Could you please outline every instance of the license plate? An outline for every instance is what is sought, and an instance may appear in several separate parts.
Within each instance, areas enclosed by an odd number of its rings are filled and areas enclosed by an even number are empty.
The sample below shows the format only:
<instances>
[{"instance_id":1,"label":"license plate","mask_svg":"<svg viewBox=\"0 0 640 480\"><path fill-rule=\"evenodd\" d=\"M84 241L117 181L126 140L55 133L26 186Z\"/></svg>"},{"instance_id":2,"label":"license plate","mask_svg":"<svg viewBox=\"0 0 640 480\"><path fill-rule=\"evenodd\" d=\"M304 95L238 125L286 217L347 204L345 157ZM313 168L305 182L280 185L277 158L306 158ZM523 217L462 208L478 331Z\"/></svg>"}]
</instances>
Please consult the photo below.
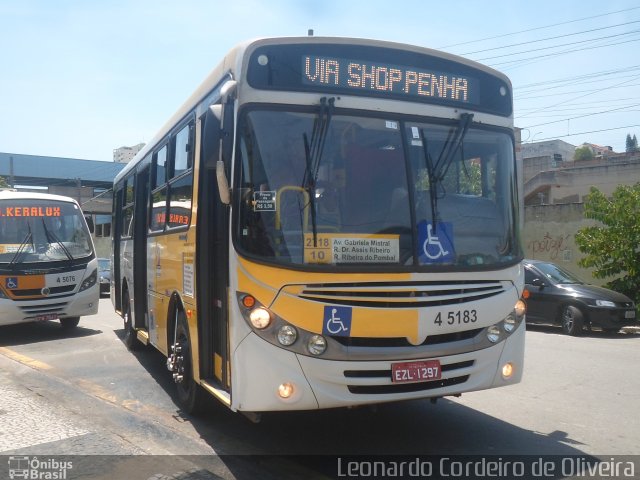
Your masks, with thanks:
<instances>
[{"instance_id":1,"label":"license plate","mask_svg":"<svg viewBox=\"0 0 640 480\"><path fill-rule=\"evenodd\" d=\"M636 317L636 313L635 310L625 311L625 318L634 318Z\"/></svg>"},{"instance_id":2,"label":"license plate","mask_svg":"<svg viewBox=\"0 0 640 480\"><path fill-rule=\"evenodd\" d=\"M430 360L426 361L423 361L396 363L391 365L391 369L392 383L397 383L418 382L436 380L441 379L441 368L439 360Z\"/></svg>"},{"instance_id":3,"label":"license plate","mask_svg":"<svg viewBox=\"0 0 640 480\"><path fill-rule=\"evenodd\" d=\"M58 315L54 314L48 314L44 315L36 316L34 319L34 321L41 321L56 320L59 318Z\"/></svg>"}]
</instances>

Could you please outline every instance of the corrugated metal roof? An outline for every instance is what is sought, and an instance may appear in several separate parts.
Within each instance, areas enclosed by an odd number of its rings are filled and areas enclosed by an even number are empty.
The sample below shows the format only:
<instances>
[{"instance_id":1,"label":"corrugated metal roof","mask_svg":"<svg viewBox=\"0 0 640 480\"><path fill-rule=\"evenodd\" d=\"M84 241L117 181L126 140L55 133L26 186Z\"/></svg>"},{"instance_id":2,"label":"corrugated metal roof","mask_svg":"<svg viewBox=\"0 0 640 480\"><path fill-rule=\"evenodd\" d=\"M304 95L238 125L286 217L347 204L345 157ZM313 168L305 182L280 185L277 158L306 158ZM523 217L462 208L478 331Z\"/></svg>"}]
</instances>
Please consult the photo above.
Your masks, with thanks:
<instances>
[{"instance_id":1,"label":"corrugated metal roof","mask_svg":"<svg viewBox=\"0 0 640 480\"><path fill-rule=\"evenodd\" d=\"M0 176L8 178L10 174L10 157L13 157L13 174L16 179L16 183L25 179L30 179L38 185L56 181L62 182L66 181L73 182L79 177L84 184L97 183L112 183L116 175L124 168L126 164L112 162L55 157L28 155L0 152Z\"/></svg>"}]
</instances>

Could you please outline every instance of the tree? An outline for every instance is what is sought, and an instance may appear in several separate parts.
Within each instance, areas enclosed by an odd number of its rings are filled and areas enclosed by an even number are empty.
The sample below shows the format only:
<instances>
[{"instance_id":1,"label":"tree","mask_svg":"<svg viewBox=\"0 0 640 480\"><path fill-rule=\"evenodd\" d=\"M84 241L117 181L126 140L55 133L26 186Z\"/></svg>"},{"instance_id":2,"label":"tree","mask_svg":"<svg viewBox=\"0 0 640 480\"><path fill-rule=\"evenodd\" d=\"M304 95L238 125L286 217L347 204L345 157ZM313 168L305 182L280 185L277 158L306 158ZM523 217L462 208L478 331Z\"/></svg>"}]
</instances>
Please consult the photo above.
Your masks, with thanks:
<instances>
[{"instance_id":1,"label":"tree","mask_svg":"<svg viewBox=\"0 0 640 480\"><path fill-rule=\"evenodd\" d=\"M579 147L575 149L574 157L574 161L585 161L592 160L594 159L594 155L591 149L587 146L582 146L584 147Z\"/></svg>"},{"instance_id":2,"label":"tree","mask_svg":"<svg viewBox=\"0 0 640 480\"><path fill-rule=\"evenodd\" d=\"M632 138L631 134L627 134L626 141L626 148L625 150L627 153L639 151L638 143L635 133Z\"/></svg>"},{"instance_id":3,"label":"tree","mask_svg":"<svg viewBox=\"0 0 640 480\"><path fill-rule=\"evenodd\" d=\"M580 251L587 255L578 262L581 267L594 268L593 276L600 279L616 277L604 286L624 294L635 300L637 305L640 301L640 182L633 186L621 185L616 188L612 197L608 198L594 186L584 201L584 214L586 218L596 220L605 225L585 227L576 233L575 240Z\"/></svg>"},{"instance_id":4,"label":"tree","mask_svg":"<svg viewBox=\"0 0 640 480\"><path fill-rule=\"evenodd\" d=\"M0 188L9 188L9 185L4 178L5 177L0 177Z\"/></svg>"}]
</instances>

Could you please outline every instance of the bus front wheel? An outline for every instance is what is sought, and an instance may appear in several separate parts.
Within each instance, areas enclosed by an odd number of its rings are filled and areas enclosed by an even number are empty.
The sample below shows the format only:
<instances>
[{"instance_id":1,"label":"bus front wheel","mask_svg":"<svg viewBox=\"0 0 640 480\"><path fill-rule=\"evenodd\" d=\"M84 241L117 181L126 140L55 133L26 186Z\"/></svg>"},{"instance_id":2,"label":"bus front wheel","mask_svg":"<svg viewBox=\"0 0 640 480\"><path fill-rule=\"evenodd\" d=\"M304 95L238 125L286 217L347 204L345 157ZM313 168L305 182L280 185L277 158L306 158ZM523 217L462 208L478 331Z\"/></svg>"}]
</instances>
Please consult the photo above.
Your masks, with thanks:
<instances>
[{"instance_id":1,"label":"bus front wheel","mask_svg":"<svg viewBox=\"0 0 640 480\"><path fill-rule=\"evenodd\" d=\"M171 353L168 365L170 364L177 390L177 398L180 405L185 411L191 414L195 414L201 411L204 405L204 393L202 389L195 381L193 377L193 371L191 349L191 344L188 325L183 311L177 311L176 318L174 342L171 348Z\"/></svg>"},{"instance_id":2,"label":"bus front wheel","mask_svg":"<svg viewBox=\"0 0 640 480\"><path fill-rule=\"evenodd\" d=\"M68 317L60 318L60 323L62 327L62 328L67 329L76 328L79 323L80 317L78 316L76 317Z\"/></svg>"}]
</instances>

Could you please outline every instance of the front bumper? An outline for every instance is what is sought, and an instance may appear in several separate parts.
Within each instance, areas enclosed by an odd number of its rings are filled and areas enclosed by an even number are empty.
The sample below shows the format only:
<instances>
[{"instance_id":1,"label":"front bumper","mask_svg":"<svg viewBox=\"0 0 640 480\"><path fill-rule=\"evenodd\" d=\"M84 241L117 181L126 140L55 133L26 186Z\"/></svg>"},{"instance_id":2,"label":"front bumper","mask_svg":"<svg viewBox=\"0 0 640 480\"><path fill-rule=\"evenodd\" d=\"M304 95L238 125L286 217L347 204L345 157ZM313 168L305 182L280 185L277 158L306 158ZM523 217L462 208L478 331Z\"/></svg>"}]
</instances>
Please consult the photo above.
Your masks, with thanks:
<instances>
[{"instance_id":1,"label":"front bumper","mask_svg":"<svg viewBox=\"0 0 640 480\"><path fill-rule=\"evenodd\" d=\"M591 326L609 329L620 328L627 326L639 326L636 309L632 308L618 308L596 307L591 307L587 309L588 320Z\"/></svg>"},{"instance_id":2,"label":"front bumper","mask_svg":"<svg viewBox=\"0 0 640 480\"><path fill-rule=\"evenodd\" d=\"M6 299L0 299L0 326L32 322L47 319L93 315L98 313L99 295L99 286L96 282L92 287L73 295L57 297L50 297L25 301L17 301Z\"/></svg>"},{"instance_id":3,"label":"front bumper","mask_svg":"<svg viewBox=\"0 0 640 480\"><path fill-rule=\"evenodd\" d=\"M353 406L452 395L514 384L521 380L524 360L525 323L523 321L516 330L505 340L488 348L455 355L437 357L443 367L442 380L431 382L393 384L391 380L391 361L346 361L328 360L296 354L268 343L254 334L248 335L240 344L234 355L235 369L232 381L233 398L242 400L233 403L232 409L248 411L302 410ZM294 395L284 400L278 396L278 386L284 383L294 384ZM511 362L515 370L509 379L502 378L501 367L507 362ZM265 359L269 359L269 365L265 367Z\"/></svg>"}]
</instances>

